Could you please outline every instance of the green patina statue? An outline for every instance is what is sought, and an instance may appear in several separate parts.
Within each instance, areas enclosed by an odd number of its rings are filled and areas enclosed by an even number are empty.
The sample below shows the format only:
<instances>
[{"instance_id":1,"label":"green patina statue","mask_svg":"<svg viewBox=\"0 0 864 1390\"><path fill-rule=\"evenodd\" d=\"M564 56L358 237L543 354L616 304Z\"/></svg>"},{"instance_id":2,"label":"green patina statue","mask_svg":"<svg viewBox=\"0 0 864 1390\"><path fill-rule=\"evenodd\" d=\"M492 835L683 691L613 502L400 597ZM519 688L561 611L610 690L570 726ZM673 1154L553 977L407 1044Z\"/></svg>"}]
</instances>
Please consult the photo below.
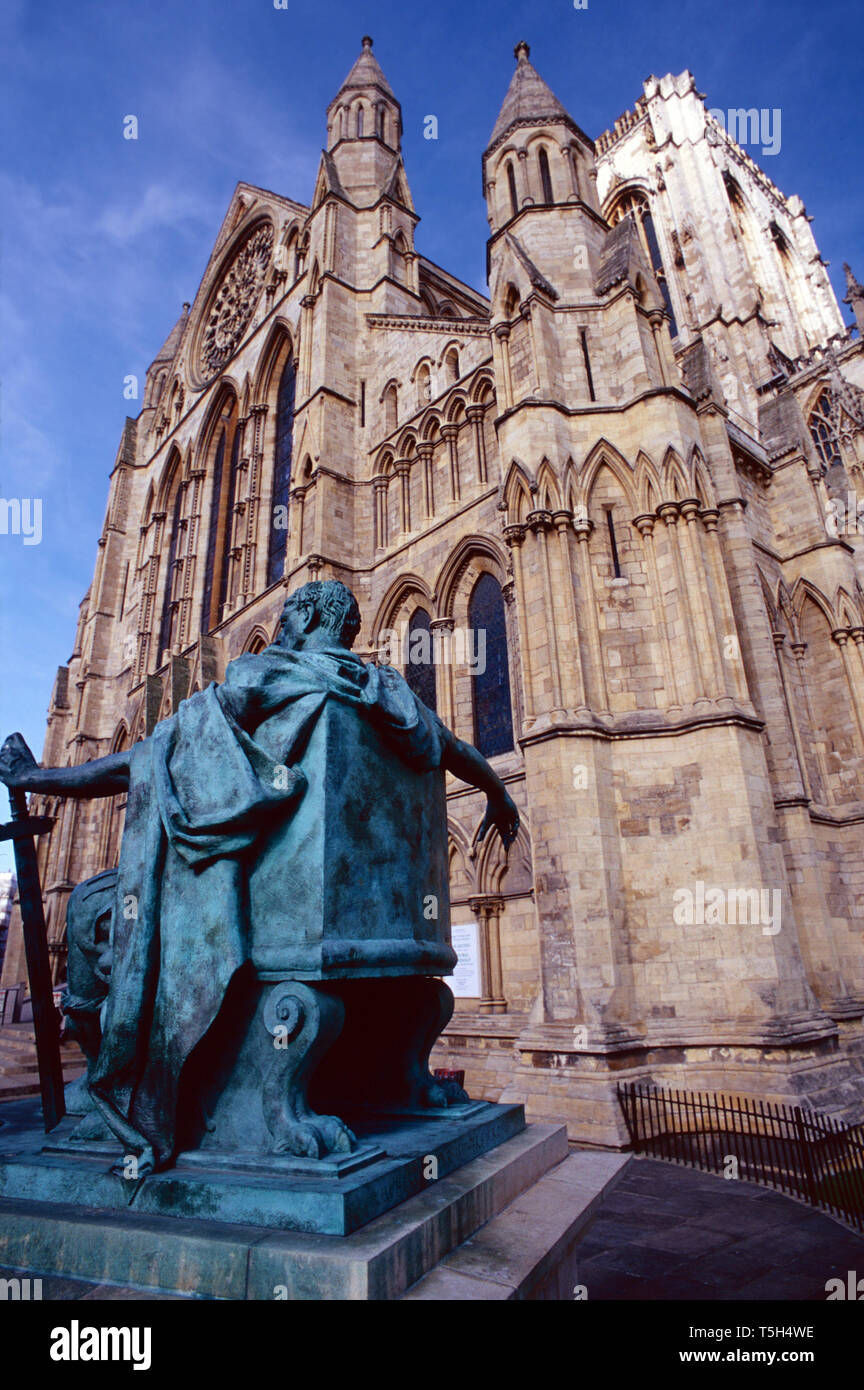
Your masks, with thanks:
<instances>
[{"instance_id":1,"label":"green patina statue","mask_svg":"<svg viewBox=\"0 0 864 1390\"><path fill-rule=\"evenodd\" d=\"M518 814L502 783L479 752L456 738L392 668L366 664L350 650L361 625L356 600L343 583L307 583L285 601L278 640L261 654L242 656L228 666L224 683L194 694L133 749L73 767L41 770L20 735L11 735L0 751L0 778L13 788L85 798L129 792L119 866L78 886L67 906L68 980L64 1010L88 1057L82 1133L95 1138L105 1126L136 1159L139 1174L168 1167L180 1150L293 1155L314 1159L350 1151L356 1142L344 1116L446 1106L467 1099L453 1082L435 1082L428 1069L429 1052L453 1011L452 995L439 977L451 973L444 773L448 771L485 792L489 801L478 838L494 825L508 848L518 829Z\"/></svg>"}]
</instances>

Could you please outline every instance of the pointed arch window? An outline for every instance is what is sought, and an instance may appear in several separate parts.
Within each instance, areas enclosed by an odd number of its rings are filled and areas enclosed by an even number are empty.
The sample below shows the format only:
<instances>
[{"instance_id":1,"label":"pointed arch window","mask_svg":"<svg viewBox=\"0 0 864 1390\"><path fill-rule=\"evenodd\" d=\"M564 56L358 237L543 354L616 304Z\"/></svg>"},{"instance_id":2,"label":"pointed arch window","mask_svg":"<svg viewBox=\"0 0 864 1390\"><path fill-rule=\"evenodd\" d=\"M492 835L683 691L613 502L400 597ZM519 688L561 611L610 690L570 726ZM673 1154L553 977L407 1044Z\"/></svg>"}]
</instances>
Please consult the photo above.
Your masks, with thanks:
<instances>
[{"instance_id":1,"label":"pointed arch window","mask_svg":"<svg viewBox=\"0 0 864 1390\"><path fill-rule=\"evenodd\" d=\"M362 138L364 135L364 109L361 103L357 108L356 117L356 132L357 138Z\"/></svg>"},{"instance_id":2,"label":"pointed arch window","mask_svg":"<svg viewBox=\"0 0 864 1390\"><path fill-rule=\"evenodd\" d=\"M811 436L822 463L827 467L840 463L841 459L835 416L834 402L830 391L825 390L819 397L810 416L809 425Z\"/></svg>"},{"instance_id":3,"label":"pointed arch window","mask_svg":"<svg viewBox=\"0 0 864 1390\"><path fill-rule=\"evenodd\" d=\"M472 631L474 652L479 656L476 669L472 674L472 685L475 747L487 758L513 750L514 746L505 607L501 587L490 573L484 573L478 580L471 594L468 607L469 626Z\"/></svg>"},{"instance_id":4,"label":"pointed arch window","mask_svg":"<svg viewBox=\"0 0 864 1390\"><path fill-rule=\"evenodd\" d=\"M275 583L283 574L287 545L287 525L292 463L294 414L296 389L296 364L292 353L287 359L281 372L277 394L276 411L276 432L272 499L270 513L267 576L267 585Z\"/></svg>"},{"instance_id":5,"label":"pointed arch window","mask_svg":"<svg viewBox=\"0 0 864 1390\"><path fill-rule=\"evenodd\" d=\"M239 424L235 423L230 456L230 465L226 482L224 506L222 521L223 534L222 539L219 592L217 610L217 623L221 618L222 610L229 598L230 567L232 555L234 513L237 497L239 470L239 455L241 431Z\"/></svg>"},{"instance_id":6,"label":"pointed arch window","mask_svg":"<svg viewBox=\"0 0 864 1390\"><path fill-rule=\"evenodd\" d=\"M550 204L554 203L554 197L549 164L547 152L545 148L541 146L538 156L538 162L543 199L543 203Z\"/></svg>"},{"instance_id":7,"label":"pointed arch window","mask_svg":"<svg viewBox=\"0 0 864 1390\"><path fill-rule=\"evenodd\" d=\"M176 611L176 583L178 564L178 555L181 525L182 495L178 467L178 471L175 481L175 493L171 517L171 531L165 570L163 576L163 599L157 656L157 663L161 664L164 652L171 647L174 627L174 618Z\"/></svg>"},{"instance_id":8,"label":"pointed arch window","mask_svg":"<svg viewBox=\"0 0 864 1390\"><path fill-rule=\"evenodd\" d=\"M389 435L397 428L398 420L398 392L396 384L390 384L384 394L384 435Z\"/></svg>"},{"instance_id":9,"label":"pointed arch window","mask_svg":"<svg viewBox=\"0 0 864 1390\"><path fill-rule=\"evenodd\" d=\"M227 434L225 424L220 431L213 462L213 485L204 576L204 587L201 618L201 633L207 633L214 624L211 620L213 592L213 579L215 567L218 536L218 526L219 500L221 492Z\"/></svg>"},{"instance_id":10,"label":"pointed arch window","mask_svg":"<svg viewBox=\"0 0 864 1390\"><path fill-rule=\"evenodd\" d=\"M670 320L670 331L673 336L678 336L678 330L669 289L647 196L639 190L630 189L624 192L610 210L607 219L610 224L614 226L626 216L632 217L639 233L640 241L658 282Z\"/></svg>"},{"instance_id":11,"label":"pointed arch window","mask_svg":"<svg viewBox=\"0 0 864 1390\"><path fill-rule=\"evenodd\" d=\"M514 216L519 212L515 175L512 162L508 161L506 168L506 172L511 209L511 215Z\"/></svg>"},{"instance_id":12,"label":"pointed arch window","mask_svg":"<svg viewBox=\"0 0 864 1390\"><path fill-rule=\"evenodd\" d=\"M408 631L408 649L406 655L405 679L413 693L429 708L437 712L436 683L430 614L424 609L417 607L410 620Z\"/></svg>"},{"instance_id":13,"label":"pointed arch window","mask_svg":"<svg viewBox=\"0 0 864 1390\"><path fill-rule=\"evenodd\" d=\"M240 431L236 398L231 398L224 408L217 430L215 448L213 453L211 502L205 561L203 596L200 631L207 633L221 621L223 606L228 598L233 520L239 470Z\"/></svg>"}]
</instances>

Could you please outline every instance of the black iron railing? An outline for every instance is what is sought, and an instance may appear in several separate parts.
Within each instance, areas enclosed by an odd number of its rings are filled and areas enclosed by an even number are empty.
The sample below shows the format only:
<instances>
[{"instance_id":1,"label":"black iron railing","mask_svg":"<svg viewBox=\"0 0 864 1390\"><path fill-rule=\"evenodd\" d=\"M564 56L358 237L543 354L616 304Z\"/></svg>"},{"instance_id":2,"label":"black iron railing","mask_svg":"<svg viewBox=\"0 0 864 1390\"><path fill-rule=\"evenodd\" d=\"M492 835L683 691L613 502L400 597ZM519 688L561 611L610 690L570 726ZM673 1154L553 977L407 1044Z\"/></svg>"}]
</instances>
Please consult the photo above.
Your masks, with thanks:
<instances>
[{"instance_id":1,"label":"black iron railing","mask_svg":"<svg viewBox=\"0 0 864 1390\"><path fill-rule=\"evenodd\" d=\"M742 1097L667 1089L640 1082L619 1084L618 1094L634 1152L770 1187L804 1201L860 1231L864 1231L864 1125L848 1126L823 1113Z\"/></svg>"}]
</instances>

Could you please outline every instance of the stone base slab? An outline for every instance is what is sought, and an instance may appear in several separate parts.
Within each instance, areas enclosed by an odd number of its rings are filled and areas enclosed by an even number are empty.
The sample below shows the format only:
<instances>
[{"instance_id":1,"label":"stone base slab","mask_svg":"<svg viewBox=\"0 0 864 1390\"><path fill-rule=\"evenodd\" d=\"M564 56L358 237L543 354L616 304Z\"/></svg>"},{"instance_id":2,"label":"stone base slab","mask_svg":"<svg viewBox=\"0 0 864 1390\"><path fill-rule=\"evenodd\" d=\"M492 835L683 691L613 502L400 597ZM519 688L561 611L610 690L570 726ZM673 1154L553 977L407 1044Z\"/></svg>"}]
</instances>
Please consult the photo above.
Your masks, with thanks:
<instances>
[{"instance_id":1,"label":"stone base slab","mask_svg":"<svg viewBox=\"0 0 864 1390\"><path fill-rule=\"evenodd\" d=\"M180 1155L174 1167L139 1181L132 1166L124 1175L124 1154L119 1146L77 1141L63 1131L75 1121L65 1119L46 1141L35 1136L33 1149L6 1154L0 1141L0 1197L171 1217L186 1217L344 1237L428 1187L430 1178L441 1179L525 1129L522 1106L485 1103L386 1118L380 1116L357 1128L359 1147L355 1153L321 1160L315 1168L307 1160L198 1150Z\"/></svg>"}]
</instances>

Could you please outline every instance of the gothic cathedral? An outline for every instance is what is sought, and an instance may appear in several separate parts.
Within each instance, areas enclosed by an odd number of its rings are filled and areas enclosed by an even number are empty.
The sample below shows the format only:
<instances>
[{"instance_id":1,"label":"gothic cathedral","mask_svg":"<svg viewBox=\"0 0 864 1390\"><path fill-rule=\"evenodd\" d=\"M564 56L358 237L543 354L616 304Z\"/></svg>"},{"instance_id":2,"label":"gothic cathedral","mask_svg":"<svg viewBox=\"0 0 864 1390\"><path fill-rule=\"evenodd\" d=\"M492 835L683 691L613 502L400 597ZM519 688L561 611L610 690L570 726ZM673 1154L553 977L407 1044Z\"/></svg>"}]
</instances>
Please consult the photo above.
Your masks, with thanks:
<instances>
[{"instance_id":1,"label":"gothic cathedral","mask_svg":"<svg viewBox=\"0 0 864 1390\"><path fill-rule=\"evenodd\" d=\"M327 112L327 139L310 204L238 183L199 288L149 369L141 414L127 420L111 476L105 521L69 664L58 668L43 758L52 766L94 758L134 743L237 656L271 642L286 593L309 579L339 577L358 594L364 623L356 649L368 660L392 659L450 727L490 758L520 808L523 829L506 859L497 837L477 843L483 797L458 782L449 785L452 922L470 957L437 1064L463 1068L472 1095L526 1102L530 1118L567 1120L572 1138L614 1146L624 1141L615 1084L626 1077L813 1105L847 1119L864 1118L864 542L864 291L847 267L847 300L858 327L845 326L800 197L785 197L708 111L690 73L648 80L634 107L595 141L583 132L533 67L525 42L481 164L489 225L487 299L415 250L416 214L400 150L401 107L367 39ZM36 809L57 818L39 853L56 978L63 977L65 902L74 883L116 863L124 804L40 798ZM12 924L3 983L24 978L20 925Z\"/></svg>"}]
</instances>

